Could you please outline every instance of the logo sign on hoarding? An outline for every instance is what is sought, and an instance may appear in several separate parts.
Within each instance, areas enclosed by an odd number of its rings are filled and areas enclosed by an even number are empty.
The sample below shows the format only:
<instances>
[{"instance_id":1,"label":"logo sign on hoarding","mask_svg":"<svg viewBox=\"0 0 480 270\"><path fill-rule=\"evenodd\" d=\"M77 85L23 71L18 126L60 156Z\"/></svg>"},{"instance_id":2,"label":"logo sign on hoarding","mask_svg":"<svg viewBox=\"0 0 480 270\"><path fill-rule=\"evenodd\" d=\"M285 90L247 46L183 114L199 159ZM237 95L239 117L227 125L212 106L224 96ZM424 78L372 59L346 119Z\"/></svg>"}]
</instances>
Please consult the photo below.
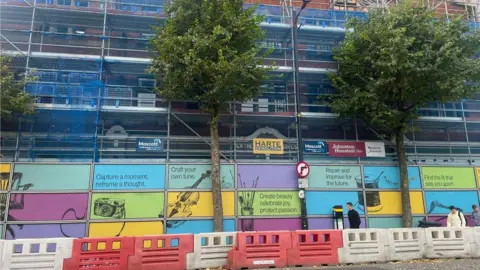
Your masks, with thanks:
<instances>
[{"instance_id":1,"label":"logo sign on hoarding","mask_svg":"<svg viewBox=\"0 0 480 270\"><path fill-rule=\"evenodd\" d=\"M296 165L296 169L297 175L301 178L305 178L309 175L310 171L310 169L309 165L305 162L300 162Z\"/></svg>"},{"instance_id":2,"label":"logo sign on hoarding","mask_svg":"<svg viewBox=\"0 0 480 270\"><path fill-rule=\"evenodd\" d=\"M327 143L324 141L304 141L304 146L303 150L304 152L313 153L327 153L328 148L327 147Z\"/></svg>"},{"instance_id":3,"label":"logo sign on hoarding","mask_svg":"<svg viewBox=\"0 0 480 270\"><path fill-rule=\"evenodd\" d=\"M163 146L162 142L160 138L137 138L137 148L136 146L137 151L161 151L163 150Z\"/></svg>"},{"instance_id":4,"label":"logo sign on hoarding","mask_svg":"<svg viewBox=\"0 0 480 270\"><path fill-rule=\"evenodd\" d=\"M365 144L364 142L329 142L328 145L329 152L329 156L340 157L365 157L366 155Z\"/></svg>"},{"instance_id":5,"label":"logo sign on hoarding","mask_svg":"<svg viewBox=\"0 0 480 270\"><path fill-rule=\"evenodd\" d=\"M365 146L366 154L367 157L385 157L386 155L384 142L365 142Z\"/></svg>"},{"instance_id":6,"label":"logo sign on hoarding","mask_svg":"<svg viewBox=\"0 0 480 270\"><path fill-rule=\"evenodd\" d=\"M254 145L253 152L255 154L277 154L279 155L284 154L284 148L283 139L262 139L257 138L253 139L253 147Z\"/></svg>"}]
</instances>

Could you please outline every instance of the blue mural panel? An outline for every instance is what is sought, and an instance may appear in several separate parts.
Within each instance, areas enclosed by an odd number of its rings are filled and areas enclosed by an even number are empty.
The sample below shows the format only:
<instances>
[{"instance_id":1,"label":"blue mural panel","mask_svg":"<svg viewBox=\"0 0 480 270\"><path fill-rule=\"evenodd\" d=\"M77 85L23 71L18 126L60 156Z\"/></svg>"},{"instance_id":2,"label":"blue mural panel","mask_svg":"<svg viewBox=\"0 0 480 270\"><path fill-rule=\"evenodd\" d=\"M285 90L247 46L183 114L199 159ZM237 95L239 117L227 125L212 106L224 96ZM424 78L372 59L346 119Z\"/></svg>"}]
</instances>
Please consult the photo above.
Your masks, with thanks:
<instances>
[{"instance_id":1,"label":"blue mural panel","mask_svg":"<svg viewBox=\"0 0 480 270\"><path fill-rule=\"evenodd\" d=\"M93 190L131 190L154 189L164 189L165 185L165 177L166 165L123 165L95 165L93 180Z\"/></svg>"},{"instance_id":2,"label":"blue mural panel","mask_svg":"<svg viewBox=\"0 0 480 270\"><path fill-rule=\"evenodd\" d=\"M167 221L167 234L174 234L191 233L195 234L202 233L209 233L214 231L213 220L193 220L179 221ZM232 219L225 219L224 222L224 232L231 232L235 231L235 221Z\"/></svg>"},{"instance_id":3,"label":"blue mural panel","mask_svg":"<svg viewBox=\"0 0 480 270\"><path fill-rule=\"evenodd\" d=\"M380 166L364 166L364 180L366 188L393 189L400 189L400 172L399 167L393 166L388 166L384 167ZM419 167L408 167L408 171L409 187L412 189L421 189L421 183L420 172Z\"/></svg>"},{"instance_id":4,"label":"blue mural panel","mask_svg":"<svg viewBox=\"0 0 480 270\"><path fill-rule=\"evenodd\" d=\"M453 205L458 208L460 208L466 213L471 213L471 205L479 203L478 192L476 191L425 191L426 208L429 214L449 214L449 206Z\"/></svg>"},{"instance_id":5,"label":"blue mural panel","mask_svg":"<svg viewBox=\"0 0 480 270\"><path fill-rule=\"evenodd\" d=\"M363 197L363 193L359 191L346 192L324 191L307 191L306 193L307 215L332 215L332 209L334 205L341 205L344 207L344 211L346 211L346 203L350 202L354 205L354 209L360 214L364 214Z\"/></svg>"}]
</instances>

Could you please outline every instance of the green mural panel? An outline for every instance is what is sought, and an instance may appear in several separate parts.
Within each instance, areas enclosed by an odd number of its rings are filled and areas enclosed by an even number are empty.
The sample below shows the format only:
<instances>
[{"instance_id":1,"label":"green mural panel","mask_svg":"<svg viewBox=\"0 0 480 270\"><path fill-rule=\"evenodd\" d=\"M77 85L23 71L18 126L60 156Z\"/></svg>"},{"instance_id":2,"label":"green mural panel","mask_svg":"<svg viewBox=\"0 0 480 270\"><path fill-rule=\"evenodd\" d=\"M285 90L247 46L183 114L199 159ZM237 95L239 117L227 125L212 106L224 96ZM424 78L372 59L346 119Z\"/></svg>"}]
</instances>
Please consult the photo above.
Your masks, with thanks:
<instances>
[{"instance_id":1,"label":"green mural panel","mask_svg":"<svg viewBox=\"0 0 480 270\"><path fill-rule=\"evenodd\" d=\"M144 218L154 218L163 217L164 205L164 192L158 193L92 193L90 219L121 219Z\"/></svg>"},{"instance_id":2,"label":"green mural panel","mask_svg":"<svg viewBox=\"0 0 480 270\"><path fill-rule=\"evenodd\" d=\"M301 214L300 203L297 191L279 191L275 192L269 191L244 191L236 193L238 197L237 200L238 206L237 215L242 216L295 216Z\"/></svg>"},{"instance_id":3,"label":"green mural panel","mask_svg":"<svg viewBox=\"0 0 480 270\"><path fill-rule=\"evenodd\" d=\"M464 188L476 188L476 184L475 177L474 168L470 167L422 167L422 178L423 184L425 189L441 189Z\"/></svg>"},{"instance_id":4,"label":"green mural panel","mask_svg":"<svg viewBox=\"0 0 480 270\"><path fill-rule=\"evenodd\" d=\"M314 188L320 188L343 189L362 188L362 183L361 170L360 166L310 166L310 173L308 177L309 181L309 187Z\"/></svg>"},{"instance_id":5,"label":"green mural panel","mask_svg":"<svg viewBox=\"0 0 480 270\"><path fill-rule=\"evenodd\" d=\"M173 189L185 189L189 188L210 189L212 188L211 173L211 165L191 164L172 164L168 166L168 188ZM235 165L220 165L220 175L222 188L227 189L234 189L235 169Z\"/></svg>"},{"instance_id":6,"label":"green mural panel","mask_svg":"<svg viewBox=\"0 0 480 270\"><path fill-rule=\"evenodd\" d=\"M14 173L12 181L12 190L27 190L24 188L28 185L27 191L58 190L89 190L90 169L91 165L50 164L16 164L14 168Z\"/></svg>"}]
</instances>

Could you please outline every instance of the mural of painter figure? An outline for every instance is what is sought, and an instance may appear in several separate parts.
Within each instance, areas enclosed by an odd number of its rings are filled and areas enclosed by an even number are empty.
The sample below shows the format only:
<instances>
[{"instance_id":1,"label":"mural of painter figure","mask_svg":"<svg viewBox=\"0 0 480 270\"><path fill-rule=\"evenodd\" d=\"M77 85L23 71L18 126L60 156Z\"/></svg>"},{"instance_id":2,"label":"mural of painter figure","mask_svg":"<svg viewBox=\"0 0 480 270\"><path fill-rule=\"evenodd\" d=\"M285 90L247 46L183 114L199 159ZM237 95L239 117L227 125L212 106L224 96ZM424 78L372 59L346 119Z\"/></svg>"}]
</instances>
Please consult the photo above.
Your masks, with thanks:
<instances>
[{"instance_id":1,"label":"mural of painter figure","mask_svg":"<svg viewBox=\"0 0 480 270\"><path fill-rule=\"evenodd\" d=\"M183 217L188 217L192 215L192 211L191 207L197 204L200 199L200 192L187 191L183 192L180 192L177 197L176 201L168 205L168 219L176 216ZM204 180L211 177L211 171L207 170L193 185L187 188L196 189L200 184ZM174 228L179 226L183 224L185 220L180 221L180 220L171 220L167 222L167 228Z\"/></svg>"},{"instance_id":2,"label":"mural of painter figure","mask_svg":"<svg viewBox=\"0 0 480 270\"><path fill-rule=\"evenodd\" d=\"M240 206L240 216L254 216L254 210L253 205L255 197L255 191L239 191L238 199ZM240 224L240 231L254 231L254 219L241 219ZM259 176L253 182L251 189L258 187ZM239 173L238 176L240 182L241 188L247 188L245 182L241 181L241 177Z\"/></svg>"}]
</instances>

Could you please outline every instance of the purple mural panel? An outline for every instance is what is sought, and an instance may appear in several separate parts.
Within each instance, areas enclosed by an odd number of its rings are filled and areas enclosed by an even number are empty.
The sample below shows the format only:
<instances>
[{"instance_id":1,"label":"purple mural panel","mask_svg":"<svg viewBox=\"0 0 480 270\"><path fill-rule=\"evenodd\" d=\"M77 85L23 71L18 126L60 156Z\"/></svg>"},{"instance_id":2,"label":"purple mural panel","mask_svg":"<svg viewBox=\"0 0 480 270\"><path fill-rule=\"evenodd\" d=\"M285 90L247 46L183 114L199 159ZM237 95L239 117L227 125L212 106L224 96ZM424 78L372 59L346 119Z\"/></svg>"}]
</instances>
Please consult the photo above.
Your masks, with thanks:
<instances>
[{"instance_id":1,"label":"purple mural panel","mask_svg":"<svg viewBox=\"0 0 480 270\"><path fill-rule=\"evenodd\" d=\"M334 229L333 218L309 218L308 221L309 225L309 229L313 230L326 229ZM361 223L360 228L364 228L366 227L366 223L365 218L361 217ZM350 226L348 219L349 218L344 218L344 228L349 228Z\"/></svg>"},{"instance_id":2,"label":"purple mural panel","mask_svg":"<svg viewBox=\"0 0 480 270\"><path fill-rule=\"evenodd\" d=\"M286 218L284 219L239 219L237 225L238 231L267 231L288 230L301 230L301 219L295 218Z\"/></svg>"},{"instance_id":3,"label":"purple mural panel","mask_svg":"<svg viewBox=\"0 0 480 270\"><path fill-rule=\"evenodd\" d=\"M296 174L295 165L238 165L237 174L238 172L238 182L237 184L238 188L298 188L298 178Z\"/></svg>"},{"instance_id":4,"label":"purple mural panel","mask_svg":"<svg viewBox=\"0 0 480 270\"><path fill-rule=\"evenodd\" d=\"M10 240L13 239L46 238L65 237L75 237L77 238L85 236L86 223L80 223L78 224L27 224L23 225L11 224L7 225L6 235L6 239Z\"/></svg>"},{"instance_id":5,"label":"purple mural panel","mask_svg":"<svg viewBox=\"0 0 480 270\"><path fill-rule=\"evenodd\" d=\"M440 222L444 228L445 227L447 226L447 216L429 216L428 219L430 221ZM467 222L467 226L469 226L474 227L475 225L473 221L472 220L471 215L465 215L465 218Z\"/></svg>"},{"instance_id":6,"label":"purple mural panel","mask_svg":"<svg viewBox=\"0 0 480 270\"><path fill-rule=\"evenodd\" d=\"M11 201L9 207L8 220L13 221L33 221L68 220L85 220L88 206L88 193L75 193L73 194L11 194Z\"/></svg>"}]
</instances>

